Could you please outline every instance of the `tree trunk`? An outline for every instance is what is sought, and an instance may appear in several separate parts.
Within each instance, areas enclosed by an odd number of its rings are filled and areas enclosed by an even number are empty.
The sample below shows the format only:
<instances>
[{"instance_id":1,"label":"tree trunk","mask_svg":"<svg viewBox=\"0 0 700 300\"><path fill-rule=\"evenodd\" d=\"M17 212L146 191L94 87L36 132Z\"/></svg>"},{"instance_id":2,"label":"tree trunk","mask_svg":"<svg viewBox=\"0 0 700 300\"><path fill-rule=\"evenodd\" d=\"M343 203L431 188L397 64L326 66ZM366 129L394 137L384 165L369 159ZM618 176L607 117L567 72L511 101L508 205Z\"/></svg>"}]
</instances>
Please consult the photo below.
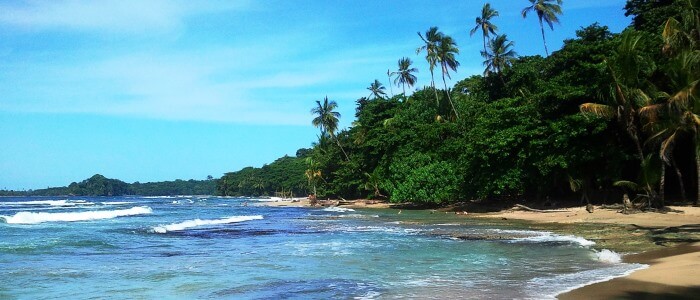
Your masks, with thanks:
<instances>
[{"instance_id":1,"label":"tree trunk","mask_svg":"<svg viewBox=\"0 0 700 300\"><path fill-rule=\"evenodd\" d=\"M431 87L433 88L436 100L437 105L439 106L439 100L437 92L435 87L434 80L434 73L432 69L430 70L431 74Z\"/></svg>"},{"instance_id":2,"label":"tree trunk","mask_svg":"<svg viewBox=\"0 0 700 300\"><path fill-rule=\"evenodd\" d=\"M390 89L392 98L394 97L393 90L393 85L391 81L391 76L389 75L390 73L388 69L387 73L389 82L388 80L388 82L390 86Z\"/></svg>"},{"instance_id":3,"label":"tree trunk","mask_svg":"<svg viewBox=\"0 0 700 300\"><path fill-rule=\"evenodd\" d=\"M661 176L659 184L659 198L661 206L662 207L666 206L665 205L665 181L666 167L666 163L665 163L662 158L661 165Z\"/></svg>"},{"instance_id":4,"label":"tree trunk","mask_svg":"<svg viewBox=\"0 0 700 300\"><path fill-rule=\"evenodd\" d=\"M341 150L344 155L346 159L346 161L349 161L349 158L347 154L341 145L337 137L335 135L334 138L335 139L337 144Z\"/></svg>"},{"instance_id":5,"label":"tree trunk","mask_svg":"<svg viewBox=\"0 0 700 300\"><path fill-rule=\"evenodd\" d=\"M675 158L674 156L671 156L671 164L676 174L677 179L678 179L681 196L682 201L685 202L687 201L686 190L685 192L684 184L681 172L676 163Z\"/></svg>"},{"instance_id":6,"label":"tree trunk","mask_svg":"<svg viewBox=\"0 0 700 300\"><path fill-rule=\"evenodd\" d=\"M548 50L547 46L546 41L542 20L540 17L539 21L541 29L542 39L543 37L543 42L545 50L547 57L549 56Z\"/></svg>"},{"instance_id":7,"label":"tree trunk","mask_svg":"<svg viewBox=\"0 0 700 300\"><path fill-rule=\"evenodd\" d=\"M694 202L694 205L698 205L700 197L700 151L698 151L697 146L696 144L696 174L697 180L698 186L697 184L698 189L697 192L697 196Z\"/></svg>"},{"instance_id":8,"label":"tree trunk","mask_svg":"<svg viewBox=\"0 0 700 300\"><path fill-rule=\"evenodd\" d=\"M445 75L445 67L443 67L442 77L445 88L445 91L447 94L448 99L451 106L455 114L456 119L458 120L459 118L459 116L452 101L451 102L451 97L448 89L446 84Z\"/></svg>"}]
</instances>

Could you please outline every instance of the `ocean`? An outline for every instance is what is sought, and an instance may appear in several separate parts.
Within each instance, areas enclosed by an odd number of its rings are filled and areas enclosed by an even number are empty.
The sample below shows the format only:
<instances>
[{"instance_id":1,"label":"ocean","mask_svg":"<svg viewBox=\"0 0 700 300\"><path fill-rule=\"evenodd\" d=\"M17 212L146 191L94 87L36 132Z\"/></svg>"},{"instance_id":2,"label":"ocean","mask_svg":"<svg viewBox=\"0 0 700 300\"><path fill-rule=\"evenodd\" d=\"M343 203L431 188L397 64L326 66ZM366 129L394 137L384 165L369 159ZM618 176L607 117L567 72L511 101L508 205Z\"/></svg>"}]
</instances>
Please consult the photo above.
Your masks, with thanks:
<instances>
[{"instance_id":1,"label":"ocean","mask_svg":"<svg viewBox=\"0 0 700 300\"><path fill-rule=\"evenodd\" d=\"M481 224L473 220L429 211L363 210L332 208L269 207L256 205L261 199L192 196L188 197L0 197L0 299L549 299L560 293L586 284L625 275L646 265L621 263L616 253L596 247L595 243L579 237Z\"/></svg>"}]
</instances>

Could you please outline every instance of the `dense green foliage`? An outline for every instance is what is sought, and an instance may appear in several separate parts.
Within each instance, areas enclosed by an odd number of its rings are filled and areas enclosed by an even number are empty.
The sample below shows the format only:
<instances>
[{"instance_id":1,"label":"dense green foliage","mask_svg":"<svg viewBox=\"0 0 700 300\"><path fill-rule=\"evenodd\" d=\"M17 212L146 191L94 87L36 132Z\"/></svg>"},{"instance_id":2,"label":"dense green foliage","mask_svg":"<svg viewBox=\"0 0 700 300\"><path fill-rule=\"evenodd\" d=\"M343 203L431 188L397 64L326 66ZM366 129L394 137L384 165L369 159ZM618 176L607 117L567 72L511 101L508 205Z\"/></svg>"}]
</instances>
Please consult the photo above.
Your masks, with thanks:
<instances>
[{"instance_id":1,"label":"dense green foliage","mask_svg":"<svg viewBox=\"0 0 700 300\"><path fill-rule=\"evenodd\" d=\"M216 194L226 196L277 196L281 197L300 196L305 196L309 194L307 178L304 175L307 165L305 161L307 149L300 149L297 153L297 157L292 157L286 156L278 159L272 163L259 168L248 167L236 172L226 173L222 178L217 181L216 188Z\"/></svg>"},{"instance_id":2,"label":"dense green foliage","mask_svg":"<svg viewBox=\"0 0 700 300\"><path fill-rule=\"evenodd\" d=\"M319 174L316 188L319 197L388 197L391 201L442 204L472 199L537 198L551 197L606 201L606 195L622 193L616 181L637 181L641 194L657 205L657 192L676 196L686 191L682 184L694 190L698 185L688 184L688 176L697 177L693 164L675 164L669 157L688 162L699 156L692 148L696 119L692 104L697 100L698 59L697 36L697 1L655 1L629 0L626 13L634 16L634 24L622 34L612 34L606 27L595 24L578 30L576 38L564 41L564 46L547 57L533 56L517 57L506 37L488 30L495 37L484 44L485 75L469 77L456 83L452 89L438 90L433 83L407 96L403 94L389 98L376 96L357 100L356 119L352 127L336 132L322 128L320 138L310 155L313 166L307 165L306 174ZM424 54L431 67L440 66L444 74L453 67L442 65L454 58L441 56L439 50L443 42L455 47L453 39L432 27L416 41L419 46L417 53ZM688 111L688 120L674 119L666 111ZM669 17L681 19L675 27L661 31ZM672 96L682 88L686 97L672 106ZM676 183L665 191L660 179L667 177ZM659 144L666 140L665 156L658 156ZM545 23L556 22L557 7L551 13ZM668 137L674 129L673 149L668 150ZM673 167L676 177L665 174L665 166ZM606 103L618 103L617 109L605 110ZM530 1L534 4L541 3L561 4L560 1ZM498 15L487 6L489 15ZM680 13L683 6L689 13ZM665 35L675 34L673 40Z\"/></svg>"}]
</instances>

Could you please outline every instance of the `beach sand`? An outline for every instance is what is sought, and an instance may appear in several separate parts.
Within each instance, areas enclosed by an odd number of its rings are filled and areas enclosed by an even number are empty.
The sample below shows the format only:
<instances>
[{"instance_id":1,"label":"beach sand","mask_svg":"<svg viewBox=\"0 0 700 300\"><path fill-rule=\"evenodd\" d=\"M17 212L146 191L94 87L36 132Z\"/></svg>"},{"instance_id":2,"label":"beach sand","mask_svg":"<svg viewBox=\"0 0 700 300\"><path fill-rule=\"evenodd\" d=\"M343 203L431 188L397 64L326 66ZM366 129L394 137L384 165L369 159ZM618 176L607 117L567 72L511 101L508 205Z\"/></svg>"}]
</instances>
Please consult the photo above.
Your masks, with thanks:
<instances>
[{"instance_id":1,"label":"beach sand","mask_svg":"<svg viewBox=\"0 0 700 300\"><path fill-rule=\"evenodd\" d=\"M585 206L564 209L554 212L536 212L523 210L517 207L493 213L466 213L463 217L506 222L517 221L530 222L537 229L554 229L575 234L602 234L598 241L604 247L612 245L613 250L644 249L641 253L625 254L624 262L649 264L649 268L637 271L627 276L585 286L557 296L561 299L569 300L590 299L700 299L700 207L688 207L670 206L671 211L665 213L649 212L645 213L623 214L617 210L596 207L593 213L587 212ZM371 201L367 200L337 201L321 202L327 206L340 205L349 208L391 208L389 203ZM258 205L310 207L308 198L295 202L288 201L262 202ZM604 231L607 227L607 232L587 232L596 230ZM632 243L640 243L630 246L626 246Z\"/></svg>"}]
</instances>

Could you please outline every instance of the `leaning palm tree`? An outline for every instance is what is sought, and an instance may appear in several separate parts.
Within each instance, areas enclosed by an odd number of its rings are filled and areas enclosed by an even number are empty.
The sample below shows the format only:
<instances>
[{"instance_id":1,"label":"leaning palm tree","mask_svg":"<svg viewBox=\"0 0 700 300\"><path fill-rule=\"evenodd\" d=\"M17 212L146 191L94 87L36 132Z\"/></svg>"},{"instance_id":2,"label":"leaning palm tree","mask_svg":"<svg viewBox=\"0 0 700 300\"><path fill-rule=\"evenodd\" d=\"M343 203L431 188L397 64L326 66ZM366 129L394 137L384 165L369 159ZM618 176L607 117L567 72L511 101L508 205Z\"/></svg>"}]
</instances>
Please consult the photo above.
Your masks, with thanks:
<instances>
[{"instance_id":1,"label":"leaning palm tree","mask_svg":"<svg viewBox=\"0 0 700 300\"><path fill-rule=\"evenodd\" d=\"M366 89L370 91L370 96L369 94L368 99L382 99L386 96L385 89L385 88L382 83L380 83L376 78L375 80L372 84L371 82L370 86Z\"/></svg>"},{"instance_id":2,"label":"leaning palm tree","mask_svg":"<svg viewBox=\"0 0 700 300\"><path fill-rule=\"evenodd\" d=\"M484 75L488 76L493 73L495 73L500 77L503 71L512 65L518 55L513 49L514 41L508 41L507 36L505 35L498 35L488 43L488 51L483 51L481 54L485 59L483 63L485 67Z\"/></svg>"},{"instance_id":3,"label":"leaning palm tree","mask_svg":"<svg viewBox=\"0 0 700 300\"><path fill-rule=\"evenodd\" d=\"M418 34L419 36L424 43L425 44L416 49L416 55L423 51L427 52L426 53L426 60L429 64L429 68L431 75L431 86L434 90L436 101L439 101L437 93L434 82L434 69L438 62L437 50L439 42L443 37L443 33L439 32L438 27L430 27L425 33L425 38L419 31Z\"/></svg>"},{"instance_id":4,"label":"leaning palm tree","mask_svg":"<svg viewBox=\"0 0 700 300\"><path fill-rule=\"evenodd\" d=\"M442 78L447 96L450 103L457 119L459 119L459 116L451 99L450 92L447 86L445 77L450 78L449 70L456 71L459 64L454 55L459 53L456 43L450 36L444 35L442 39L439 42L437 50L437 54L438 60L440 64L442 72Z\"/></svg>"},{"instance_id":5,"label":"leaning palm tree","mask_svg":"<svg viewBox=\"0 0 700 300\"><path fill-rule=\"evenodd\" d=\"M630 138L636 150L643 176L642 181L650 197L650 203L656 196L655 191L650 185L652 181L644 170L649 169L649 159L644 153L640 139L640 132L638 126L641 108L653 103L652 98L643 89L645 83L642 79L644 72L641 66L647 65L645 57L641 55L640 46L641 36L632 31L626 31L621 34L621 42L613 57L606 62L611 78L609 104L587 103L580 105L580 111L585 114L593 115L617 121Z\"/></svg>"},{"instance_id":6,"label":"leaning palm tree","mask_svg":"<svg viewBox=\"0 0 700 300\"><path fill-rule=\"evenodd\" d=\"M549 54L547 46L544 32L543 21L548 24L551 30L553 30L553 23L559 23L558 14L562 14L561 6L563 1L561 0L529 0L531 5L527 7L522 10L522 15L524 19L529 12L534 12L537 14L541 31L546 54L548 56Z\"/></svg>"},{"instance_id":7,"label":"leaning palm tree","mask_svg":"<svg viewBox=\"0 0 700 300\"><path fill-rule=\"evenodd\" d=\"M312 109L311 113L317 116L312 120L312 124L316 127L320 128L321 132L321 136L328 136L334 139L348 161L349 161L349 157L341 145L335 134L341 114L335 110L338 104L334 101L329 101L327 97L325 97L323 102L316 100L317 106Z\"/></svg>"},{"instance_id":8,"label":"leaning palm tree","mask_svg":"<svg viewBox=\"0 0 700 300\"><path fill-rule=\"evenodd\" d=\"M419 69L411 67L412 62L409 58L405 57L398 60L398 67L399 67L398 71L390 73L392 76L396 74L396 78L394 80L394 84L398 86L399 84L402 86L404 95L406 94L405 87L407 85L410 87L414 86L417 81L417 77L412 73L417 73Z\"/></svg>"},{"instance_id":9,"label":"leaning palm tree","mask_svg":"<svg viewBox=\"0 0 700 300\"><path fill-rule=\"evenodd\" d=\"M481 16L477 17L475 21L476 25L473 29L470 30L470 36L472 36L480 29L481 29L483 41L484 51L487 51L487 40L490 34L494 34L495 35L498 28L491 21L492 18L499 16L499 12L491 8L490 3L487 3L483 5Z\"/></svg>"}]
</instances>

